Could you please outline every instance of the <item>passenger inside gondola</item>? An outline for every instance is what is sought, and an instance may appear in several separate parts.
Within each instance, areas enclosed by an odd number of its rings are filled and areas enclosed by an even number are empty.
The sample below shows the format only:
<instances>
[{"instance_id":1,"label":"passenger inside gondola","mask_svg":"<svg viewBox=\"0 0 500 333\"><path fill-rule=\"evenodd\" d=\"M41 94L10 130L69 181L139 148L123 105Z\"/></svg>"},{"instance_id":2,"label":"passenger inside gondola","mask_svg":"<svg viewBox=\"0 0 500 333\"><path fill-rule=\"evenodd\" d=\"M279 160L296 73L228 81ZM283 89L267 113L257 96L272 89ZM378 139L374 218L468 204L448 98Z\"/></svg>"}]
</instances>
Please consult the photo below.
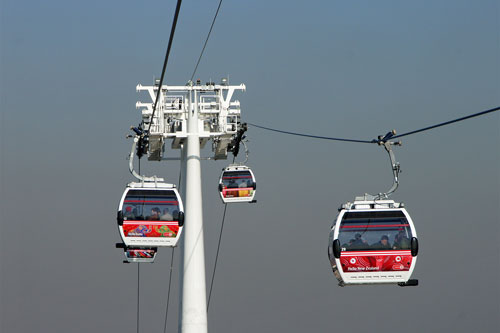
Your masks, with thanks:
<instances>
[{"instance_id":1,"label":"passenger inside gondola","mask_svg":"<svg viewBox=\"0 0 500 333\"><path fill-rule=\"evenodd\" d=\"M152 215L148 216L147 220L160 220L160 209L157 207L155 207L151 209L151 214Z\"/></svg>"},{"instance_id":2,"label":"passenger inside gondola","mask_svg":"<svg viewBox=\"0 0 500 333\"><path fill-rule=\"evenodd\" d=\"M164 208L163 213L163 215L159 218L163 221L172 221L173 219L172 215L170 213L168 208Z\"/></svg>"},{"instance_id":3,"label":"passenger inside gondola","mask_svg":"<svg viewBox=\"0 0 500 333\"><path fill-rule=\"evenodd\" d=\"M130 190L124 200L123 211L124 220L129 220L173 221L172 214L173 211L179 209L179 203L173 191L166 191L134 190Z\"/></svg>"},{"instance_id":4,"label":"passenger inside gondola","mask_svg":"<svg viewBox=\"0 0 500 333\"><path fill-rule=\"evenodd\" d=\"M391 248L391 246L389 242L389 238L387 235L383 235L380 240L380 241L371 245L371 246L373 249L384 250L390 250Z\"/></svg>"},{"instance_id":5,"label":"passenger inside gondola","mask_svg":"<svg viewBox=\"0 0 500 333\"><path fill-rule=\"evenodd\" d=\"M411 230L408 222L404 216L396 212L385 212L347 212L343 217L338 237L342 247L342 251L371 251L375 249L380 250L406 250L410 249Z\"/></svg>"},{"instance_id":6,"label":"passenger inside gondola","mask_svg":"<svg viewBox=\"0 0 500 333\"><path fill-rule=\"evenodd\" d=\"M125 219L129 219L131 220L135 219L136 213L135 215L136 209L134 208L131 207L133 206L128 206L125 208L125 212L124 217Z\"/></svg>"},{"instance_id":7,"label":"passenger inside gondola","mask_svg":"<svg viewBox=\"0 0 500 333\"><path fill-rule=\"evenodd\" d=\"M405 232L404 230L400 230L396 236L395 236L393 245L393 249L402 250L406 250L410 249L411 245L410 240L407 236L406 238Z\"/></svg>"},{"instance_id":8,"label":"passenger inside gondola","mask_svg":"<svg viewBox=\"0 0 500 333\"><path fill-rule=\"evenodd\" d=\"M351 250L362 250L367 248L368 246L368 242L361 237L363 236L359 233L356 233L353 241L349 248Z\"/></svg>"}]
</instances>

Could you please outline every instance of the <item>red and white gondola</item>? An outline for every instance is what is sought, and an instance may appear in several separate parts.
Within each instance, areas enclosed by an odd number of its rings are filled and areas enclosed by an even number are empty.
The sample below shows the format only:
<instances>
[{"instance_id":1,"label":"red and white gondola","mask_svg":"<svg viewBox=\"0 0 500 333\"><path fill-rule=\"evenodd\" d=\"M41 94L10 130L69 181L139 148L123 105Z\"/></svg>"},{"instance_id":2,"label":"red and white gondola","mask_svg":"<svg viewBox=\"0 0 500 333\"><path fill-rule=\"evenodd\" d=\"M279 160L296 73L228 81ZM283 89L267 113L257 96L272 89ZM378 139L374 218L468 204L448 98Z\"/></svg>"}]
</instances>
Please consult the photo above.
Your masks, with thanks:
<instances>
[{"instance_id":1,"label":"red and white gondola","mask_svg":"<svg viewBox=\"0 0 500 333\"><path fill-rule=\"evenodd\" d=\"M126 248L135 249L142 247L152 249L150 248L163 246L172 247L176 246L182 232L184 221L184 210L182 201L175 185L156 182L143 182L139 183L129 183L126 188L119 203L117 218L119 231L124 244Z\"/></svg>"},{"instance_id":2,"label":"red and white gondola","mask_svg":"<svg viewBox=\"0 0 500 333\"><path fill-rule=\"evenodd\" d=\"M155 259L157 252L157 248L155 247L145 248L147 247L136 247L138 248L127 247L122 243L117 243L116 246L118 248L123 248L125 258L124 263L153 263Z\"/></svg>"},{"instance_id":3,"label":"red and white gondola","mask_svg":"<svg viewBox=\"0 0 500 333\"><path fill-rule=\"evenodd\" d=\"M389 200L367 200L363 198L357 198L354 202L343 205L331 229L329 240L328 254L333 272L341 286L368 284L396 284L403 286L418 285L418 281L410 278L415 267L418 251L418 242L415 228L410 216L402 204Z\"/></svg>"},{"instance_id":4,"label":"red and white gondola","mask_svg":"<svg viewBox=\"0 0 500 333\"><path fill-rule=\"evenodd\" d=\"M256 189L256 182L255 177L252 171L249 167L242 165L230 165L222 170L219 182L219 193L224 203L245 202L254 202L254 200Z\"/></svg>"}]
</instances>

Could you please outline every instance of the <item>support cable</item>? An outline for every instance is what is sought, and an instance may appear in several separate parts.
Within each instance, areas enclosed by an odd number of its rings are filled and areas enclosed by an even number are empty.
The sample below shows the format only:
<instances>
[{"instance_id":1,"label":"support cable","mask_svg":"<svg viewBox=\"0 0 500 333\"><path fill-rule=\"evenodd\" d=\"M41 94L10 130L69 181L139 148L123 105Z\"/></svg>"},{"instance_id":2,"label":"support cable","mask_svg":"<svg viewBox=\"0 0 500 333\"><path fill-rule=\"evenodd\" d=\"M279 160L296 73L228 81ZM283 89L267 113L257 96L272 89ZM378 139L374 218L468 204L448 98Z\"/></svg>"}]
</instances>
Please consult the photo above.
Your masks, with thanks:
<instances>
[{"instance_id":1,"label":"support cable","mask_svg":"<svg viewBox=\"0 0 500 333\"><path fill-rule=\"evenodd\" d=\"M138 267L137 274L137 317L136 321L137 325L137 333L139 333L139 329L140 311L140 263L138 263L137 266Z\"/></svg>"},{"instance_id":2,"label":"support cable","mask_svg":"<svg viewBox=\"0 0 500 333\"><path fill-rule=\"evenodd\" d=\"M136 320L137 328L137 333L139 333L139 329L140 313L140 263L137 263L138 270L137 271L137 316ZM139 159L139 173L140 171L140 157Z\"/></svg>"},{"instance_id":3,"label":"support cable","mask_svg":"<svg viewBox=\"0 0 500 333\"><path fill-rule=\"evenodd\" d=\"M248 123L249 125L266 130L272 131L280 133L293 135L313 138L318 139L330 140L339 141L361 143L378 143L380 142L377 138L370 141L366 140L359 140L340 138L320 136L308 134L299 133L287 131L261 126L256 124ZM500 106L491 109L469 115L445 122L430 126L420 129L398 135L392 137L392 139L398 138L425 131L440 127L461 121L480 116L490 113L495 112L500 110Z\"/></svg>"},{"instance_id":4,"label":"support cable","mask_svg":"<svg viewBox=\"0 0 500 333\"><path fill-rule=\"evenodd\" d=\"M207 305L207 311L208 313L210 303L213 286L216 270L219 253L222 235L225 219L227 206L226 202L224 209L223 217L221 227L218 244L215 261L211 282L208 300Z\"/></svg>"},{"instance_id":5,"label":"support cable","mask_svg":"<svg viewBox=\"0 0 500 333\"><path fill-rule=\"evenodd\" d=\"M153 109L150 122L147 133L149 134L151 126L152 125L154 116L161 93L162 86L165 73L172 44L176 26L182 1L183 0L178 0L177 3L171 30L167 49L163 66L155 101L153 105Z\"/></svg>"},{"instance_id":6,"label":"support cable","mask_svg":"<svg viewBox=\"0 0 500 333\"><path fill-rule=\"evenodd\" d=\"M218 14L222 3L222 0L220 0L219 3L219 4L214 17L210 28L203 47L197 62L193 72L190 80L192 81L194 77L201 59L202 57L207 44L211 33Z\"/></svg>"},{"instance_id":7,"label":"support cable","mask_svg":"<svg viewBox=\"0 0 500 333\"><path fill-rule=\"evenodd\" d=\"M169 280L167 298L165 315L164 328L164 333L166 333L167 327L167 320L168 316L169 302L171 286L172 274L173 270L173 266L174 254L175 248L172 248L172 251L170 269Z\"/></svg>"},{"instance_id":8,"label":"support cable","mask_svg":"<svg viewBox=\"0 0 500 333\"><path fill-rule=\"evenodd\" d=\"M166 333L167 327L168 312L169 306L169 302L171 286L173 268L173 264L175 247L173 247L172 250L171 260L169 278L166 307L165 315L164 328L164 333ZM178 188L180 188L182 172L182 169L180 169L179 172L178 184Z\"/></svg>"},{"instance_id":9,"label":"support cable","mask_svg":"<svg viewBox=\"0 0 500 333\"><path fill-rule=\"evenodd\" d=\"M491 109L480 112L467 116L459 118L449 121L434 125L417 130L409 132L394 136L393 139L413 134L421 132L440 127L457 122L476 117L500 110L500 106Z\"/></svg>"},{"instance_id":10,"label":"support cable","mask_svg":"<svg viewBox=\"0 0 500 333\"><path fill-rule=\"evenodd\" d=\"M249 125L266 130L281 133L292 135L307 137L318 139L349 142L364 143L374 143L370 140L360 140L352 139L338 138L321 136L306 134L287 131L261 126L256 124L248 123Z\"/></svg>"}]
</instances>

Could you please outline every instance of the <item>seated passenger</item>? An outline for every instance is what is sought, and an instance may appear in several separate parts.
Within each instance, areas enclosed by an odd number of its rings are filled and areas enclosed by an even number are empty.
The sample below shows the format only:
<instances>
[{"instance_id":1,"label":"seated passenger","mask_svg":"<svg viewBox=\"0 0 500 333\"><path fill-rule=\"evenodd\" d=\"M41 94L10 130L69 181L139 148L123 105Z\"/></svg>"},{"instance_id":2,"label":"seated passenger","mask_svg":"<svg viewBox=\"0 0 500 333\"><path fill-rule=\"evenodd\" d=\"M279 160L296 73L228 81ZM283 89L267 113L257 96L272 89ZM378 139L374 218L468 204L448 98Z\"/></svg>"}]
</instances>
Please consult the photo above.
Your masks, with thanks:
<instances>
[{"instance_id":1,"label":"seated passenger","mask_svg":"<svg viewBox=\"0 0 500 333\"><path fill-rule=\"evenodd\" d=\"M227 187L230 188L237 188L238 186L235 181L234 179L231 179Z\"/></svg>"},{"instance_id":2,"label":"seated passenger","mask_svg":"<svg viewBox=\"0 0 500 333\"><path fill-rule=\"evenodd\" d=\"M341 248L342 247L344 249L350 249L355 240L356 239L351 239L346 243L342 244Z\"/></svg>"},{"instance_id":3,"label":"seated passenger","mask_svg":"<svg viewBox=\"0 0 500 333\"><path fill-rule=\"evenodd\" d=\"M127 206L125 209L125 211L124 218L129 220L133 220L135 217L135 212L134 214L135 208L134 211L133 211L131 206Z\"/></svg>"},{"instance_id":4,"label":"seated passenger","mask_svg":"<svg viewBox=\"0 0 500 333\"><path fill-rule=\"evenodd\" d=\"M350 247L351 250L364 250L369 248L369 247L368 243L364 240L362 238L361 234L357 233L355 234L355 238L353 242Z\"/></svg>"},{"instance_id":5,"label":"seated passenger","mask_svg":"<svg viewBox=\"0 0 500 333\"><path fill-rule=\"evenodd\" d=\"M172 221L173 219L172 215L170 213L168 208L166 208L163 210L163 214L160 219L163 221Z\"/></svg>"},{"instance_id":6,"label":"seated passenger","mask_svg":"<svg viewBox=\"0 0 500 333\"><path fill-rule=\"evenodd\" d=\"M157 207L153 207L151 211L151 215L149 216L148 216L147 220L159 220L160 218L160 209Z\"/></svg>"},{"instance_id":7,"label":"seated passenger","mask_svg":"<svg viewBox=\"0 0 500 333\"><path fill-rule=\"evenodd\" d=\"M376 243L371 245L371 248L375 249L386 250L391 249L391 245L389 243L389 239L387 235L383 235L380 241Z\"/></svg>"},{"instance_id":8,"label":"seated passenger","mask_svg":"<svg viewBox=\"0 0 500 333\"><path fill-rule=\"evenodd\" d=\"M395 237L394 243L393 245L393 249L404 250L406 250L410 249L411 244L409 239L405 236L405 233L402 229Z\"/></svg>"},{"instance_id":9,"label":"seated passenger","mask_svg":"<svg viewBox=\"0 0 500 333\"><path fill-rule=\"evenodd\" d=\"M240 188L244 188L248 187L246 180L242 180L239 184L238 187Z\"/></svg>"}]
</instances>

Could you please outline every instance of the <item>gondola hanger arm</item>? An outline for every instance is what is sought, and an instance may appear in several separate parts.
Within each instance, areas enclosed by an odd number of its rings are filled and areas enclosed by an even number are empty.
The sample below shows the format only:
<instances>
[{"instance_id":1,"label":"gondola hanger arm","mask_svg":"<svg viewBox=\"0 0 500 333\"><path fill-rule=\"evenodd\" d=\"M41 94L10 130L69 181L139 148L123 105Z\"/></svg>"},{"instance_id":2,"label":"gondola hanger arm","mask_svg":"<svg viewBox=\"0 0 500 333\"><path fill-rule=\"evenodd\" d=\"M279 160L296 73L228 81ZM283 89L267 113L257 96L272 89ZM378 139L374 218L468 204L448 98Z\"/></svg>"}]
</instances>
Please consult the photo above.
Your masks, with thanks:
<instances>
[{"instance_id":1,"label":"gondola hanger arm","mask_svg":"<svg viewBox=\"0 0 500 333\"><path fill-rule=\"evenodd\" d=\"M160 178L156 176L149 177L143 176L137 173L134 168L133 163L135 153L137 144L141 136L137 135L133 138L133 142L131 150L129 157L129 170L134 177L143 182L162 182L165 180L162 178Z\"/></svg>"},{"instance_id":2,"label":"gondola hanger arm","mask_svg":"<svg viewBox=\"0 0 500 333\"><path fill-rule=\"evenodd\" d=\"M388 141L395 135L397 131L393 130L389 132L384 136L379 136L377 140L373 140L379 144L383 146L389 155L390 160L391 164L391 168L393 173L393 184L389 190L384 193L380 193L377 197L377 199L388 198L391 194L395 192L399 185L399 174L401 170L399 162L397 162L393 151L392 146L401 146L403 142L399 141Z\"/></svg>"}]
</instances>

